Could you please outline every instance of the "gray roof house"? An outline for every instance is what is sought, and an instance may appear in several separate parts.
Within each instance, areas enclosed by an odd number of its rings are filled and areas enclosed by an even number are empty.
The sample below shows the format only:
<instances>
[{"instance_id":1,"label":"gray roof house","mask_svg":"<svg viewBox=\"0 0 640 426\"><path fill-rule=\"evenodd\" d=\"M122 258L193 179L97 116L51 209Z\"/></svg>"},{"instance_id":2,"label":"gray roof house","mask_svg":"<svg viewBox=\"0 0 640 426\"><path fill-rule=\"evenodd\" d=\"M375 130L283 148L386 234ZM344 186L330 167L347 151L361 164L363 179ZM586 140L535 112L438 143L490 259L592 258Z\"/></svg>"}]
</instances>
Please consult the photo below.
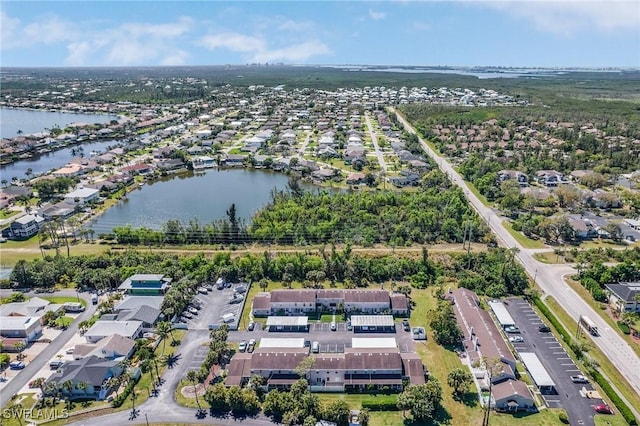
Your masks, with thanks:
<instances>
[{"instance_id":1,"label":"gray roof house","mask_svg":"<svg viewBox=\"0 0 640 426\"><path fill-rule=\"evenodd\" d=\"M605 287L610 293L610 301L615 303L621 312L640 312L640 282L627 282L629 283L606 284Z\"/></svg>"},{"instance_id":2,"label":"gray roof house","mask_svg":"<svg viewBox=\"0 0 640 426\"><path fill-rule=\"evenodd\" d=\"M62 396L71 399L90 399L103 400L111 392L109 379L113 377L118 377L122 372L119 362L114 360L108 360L95 356L90 356L82 359L72 361L65 364L47 380L43 389L47 389L48 383L55 383ZM72 388L68 389L62 385L66 382L71 382Z\"/></svg>"},{"instance_id":3,"label":"gray roof house","mask_svg":"<svg viewBox=\"0 0 640 426\"><path fill-rule=\"evenodd\" d=\"M94 344L79 344L74 347L73 357L76 359L93 356L110 360L118 360L127 359L133 354L135 346L135 341L129 338L121 336L120 334L114 334L100 340Z\"/></svg>"}]
</instances>

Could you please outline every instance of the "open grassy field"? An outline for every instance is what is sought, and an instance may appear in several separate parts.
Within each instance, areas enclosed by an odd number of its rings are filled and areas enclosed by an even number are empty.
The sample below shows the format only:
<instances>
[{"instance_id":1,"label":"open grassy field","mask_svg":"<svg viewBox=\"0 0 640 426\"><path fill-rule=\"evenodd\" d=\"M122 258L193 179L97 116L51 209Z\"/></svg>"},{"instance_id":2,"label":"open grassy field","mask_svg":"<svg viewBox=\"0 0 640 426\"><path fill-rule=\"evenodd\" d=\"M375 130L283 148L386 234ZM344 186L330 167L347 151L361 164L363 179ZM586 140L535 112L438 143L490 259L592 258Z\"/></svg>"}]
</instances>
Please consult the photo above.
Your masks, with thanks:
<instances>
[{"instance_id":1,"label":"open grassy field","mask_svg":"<svg viewBox=\"0 0 640 426\"><path fill-rule=\"evenodd\" d=\"M547 248L542 242L531 239L526 236L520 232L514 230L511 223L508 221L503 221L502 223L504 227L524 248L532 249L536 249Z\"/></svg>"}]
</instances>

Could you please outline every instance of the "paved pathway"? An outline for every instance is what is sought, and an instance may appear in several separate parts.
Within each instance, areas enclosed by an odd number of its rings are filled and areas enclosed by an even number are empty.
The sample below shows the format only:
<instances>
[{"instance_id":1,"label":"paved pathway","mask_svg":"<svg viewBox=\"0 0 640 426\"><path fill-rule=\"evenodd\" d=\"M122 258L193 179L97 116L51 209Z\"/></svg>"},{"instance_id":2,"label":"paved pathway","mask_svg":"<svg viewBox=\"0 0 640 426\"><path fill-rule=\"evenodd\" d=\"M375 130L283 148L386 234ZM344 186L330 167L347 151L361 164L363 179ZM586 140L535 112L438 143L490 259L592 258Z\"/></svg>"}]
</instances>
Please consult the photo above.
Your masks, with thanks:
<instances>
[{"instance_id":1,"label":"paved pathway","mask_svg":"<svg viewBox=\"0 0 640 426\"><path fill-rule=\"evenodd\" d=\"M378 161L383 172L386 174L387 170L387 166L382 152L379 147L377 139L377 134L372 124L370 114L367 112L365 115L365 120L367 125L368 131L370 135Z\"/></svg>"}]
</instances>

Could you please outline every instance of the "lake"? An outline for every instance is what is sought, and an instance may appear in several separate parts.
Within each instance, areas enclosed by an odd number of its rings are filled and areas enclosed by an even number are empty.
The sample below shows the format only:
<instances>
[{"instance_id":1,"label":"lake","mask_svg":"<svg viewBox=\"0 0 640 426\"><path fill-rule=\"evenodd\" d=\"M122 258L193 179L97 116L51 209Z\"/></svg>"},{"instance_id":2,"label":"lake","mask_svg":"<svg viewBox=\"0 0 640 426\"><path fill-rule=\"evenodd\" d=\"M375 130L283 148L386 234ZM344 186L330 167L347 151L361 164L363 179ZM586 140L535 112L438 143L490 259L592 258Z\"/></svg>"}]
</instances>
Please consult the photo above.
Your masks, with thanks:
<instances>
[{"instance_id":1,"label":"lake","mask_svg":"<svg viewBox=\"0 0 640 426\"><path fill-rule=\"evenodd\" d=\"M237 216L249 221L255 212L270 201L270 192L274 189L283 190L287 187L288 175L261 170L241 169L210 169L205 173L194 173L190 172L170 177L151 183L147 183L127 194L127 199L119 202L87 225L96 232L96 236L102 233L110 233L114 227L129 225L135 228L140 227L159 229L169 220L177 219L183 222L196 218L203 224L226 217L226 211L232 203L236 204ZM304 189L316 191L323 189L311 184L301 183ZM330 191L339 191L329 188Z\"/></svg>"},{"instance_id":2,"label":"lake","mask_svg":"<svg viewBox=\"0 0 640 426\"><path fill-rule=\"evenodd\" d=\"M114 115L90 114L45 111L7 108L0 108L0 137L5 138L12 138L18 136L18 131L22 131L23 135L37 133L57 126L63 129L74 123L86 123L90 124L101 123L106 123L119 118Z\"/></svg>"},{"instance_id":3,"label":"lake","mask_svg":"<svg viewBox=\"0 0 640 426\"><path fill-rule=\"evenodd\" d=\"M20 160L6 165L0 166L0 174L3 180L11 181L14 176L20 179L26 178L25 172L28 168L32 168L32 174L37 175L53 169L57 169L67 164L70 160L74 158L73 150L82 147L84 157L89 157L92 150L101 153L107 151L110 147L118 145L119 141L110 140L108 141L97 141L85 142L67 147L48 153L37 155L32 158Z\"/></svg>"}]
</instances>

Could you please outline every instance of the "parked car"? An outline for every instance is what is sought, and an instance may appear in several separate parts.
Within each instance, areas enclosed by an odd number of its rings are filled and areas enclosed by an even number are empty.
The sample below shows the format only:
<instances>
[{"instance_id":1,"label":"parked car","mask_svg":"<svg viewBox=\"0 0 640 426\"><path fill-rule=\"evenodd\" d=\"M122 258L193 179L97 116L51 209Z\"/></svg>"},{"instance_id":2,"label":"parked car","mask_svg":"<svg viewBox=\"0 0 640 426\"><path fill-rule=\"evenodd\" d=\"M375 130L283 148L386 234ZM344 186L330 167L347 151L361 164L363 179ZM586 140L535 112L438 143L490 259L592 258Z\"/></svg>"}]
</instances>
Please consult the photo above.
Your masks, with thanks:
<instances>
[{"instance_id":1,"label":"parked car","mask_svg":"<svg viewBox=\"0 0 640 426\"><path fill-rule=\"evenodd\" d=\"M511 343L520 343L524 342L524 338L521 336L513 336L508 338Z\"/></svg>"},{"instance_id":2,"label":"parked car","mask_svg":"<svg viewBox=\"0 0 640 426\"><path fill-rule=\"evenodd\" d=\"M315 341L312 343L311 350L314 353L319 353L319 342Z\"/></svg>"},{"instance_id":3,"label":"parked car","mask_svg":"<svg viewBox=\"0 0 640 426\"><path fill-rule=\"evenodd\" d=\"M202 294L208 294L208 290L206 288L202 287L198 287L197 291Z\"/></svg>"},{"instance_id":4,"label":"parked car","mask_svg":"<svg viewBox=\"0 0 640 426\"><path fill-rule=\"evenodd\" d=\"M235 287L235 292L239 293L243 293L247 291L247 287L244 285L239 285Z\"/></svg>"},{"instance_id":5,"label":"parked car","mask_svg":"<svg viewBox=\"0 0 640 426\"><path fill-rule=\"evenodd\" d=\"M588 378L583 375L574 375L570 377L572 381L572 382L577 383L589 383L589 382Z\"/></svg>"},{"instance_id":6,"label":"parked car","mask_svg":"<svg viewBox=\"0 0 640 426\"><path fill-rule=\"evenodd\" d=\"M603 414L613 414L613 412L611 408L606 404L600 404L594 406L594 410L598 413Z\"/></svg>"},{"instance_id":7,"label":"parked car","mask_svg":"<svg viewBox=\"0 0 640 426\"><path fill-rule=\"evenodd\" d=\"M505 328L505 332L508 333L520 333L520 331L518 327L513 326L509 326Z\"/></svg>"},{"instance_id":8,"label":"parked car","mask_svg":"<svg viewBox=\"0 0 640 426\"><path fill-rule=\"evenodd\" d=\"M336 331L337 329L337 324L334 322L332 322L330 326L331 331Z\"/></svg>"},{"instance_id":9,"label":"parked car","mask_svg":"<svg viewBox=\"0 0 640 426\"><path fill-rule=\"evenodd\" d=\"M187 311L190 313L194 315L198 315L199 311L194 307L189 307L188 306Z\"/></svg>"},{"instance_id":10,"label":"parked car","mask_svg":"<svg viewBox=\"0 0 640 426\"><path fill-rule=\"evenodd\" d=\"M207 283L208 284L204 284L203 287L207 289L209 291L213 291L213 289L214 289L212 285Z\"/></svg>"},{"instance_id":11,"label":"parked car","mask_svg":"<svg viewBox=\"0 0 640 426\"><path fill-rule=\"evenodd\" d=\"M409 321L406 319L405 318L402 322L403 330L406 331L410 331L411 329Z\"/></svg>"},{"instance_id":12,"label":"parked car","mask_svg":"<svg viewBox=\"0 0 640 426\"><path fill-rule=\"evenodd\" d=\"M539 332L542 332L547 333L551 331L550 327L546 326L547 325L543 325L538 328Z\"/></svg>"},{"instance_id":13,"label":"parked car","mask_svg":"<svg viewBox=\"0 0 640 426\"><path fill-rule=\"evenodd\" d=\"M217 279L216 283L216 287L219 291L220 290L224 289L225 285L225 280L221 277Z\"/></svg>"},{"instance_id":14,"label":"parked car","mask_svg":"<svg viewBox=\"0 0 640 426\"><path fill-rule=\"evenodd\" d=\"M247 350L252 353L256 345L256 340L254 339L250 339L248 345Z\"/></svg>"},{"instance_id":15,"label":"parked car","mask_svg":"<svg viewBox=\"0 0 640 426\"><path fill-rule=\"evenodd\" d=\"M255 322L251 321L248 326L247 329L249 331L253 331L255 327Z\"/></svg>"},{"instance_id":16,"label":"parked car","mask_svg":"<svg viewBox=\"0 0 640 426\"><path fill-rule=\"evenodd\" d=\"M353 330L353 327L350 319L348 319L346 323L346 327L349 331Z\"/></svg>"},{"instance_id":17,"label":"parked car","mask_svg":"<svg viewBox=\"0 0 640 426\"><path fill-rule=\"evenodd\" d=\"M64 361L60 360L53 360L49 363L49 367L52 369L57 369L64 365Z\"/></svg>"},{"instance_id":18,"label":"parked car","mask_svg":"<svg viewBox=\"0 0 640 426\"><path fill-rule=\"evenodd\" d=\"M191 319L193 318L193 316L190 312L186 311L182 313L182 316L186 318Z\"/></svg>"},{"instance_id":19,"label":"parked car","mask_svg":"<svg viewBox=\"0 0 640 426\"><path fill-rule=\"evenodd\" d=\"M245 352L247 349L247 341L243 340L239 345L239 348L238 348L240 352Z\"/></svg>"},{"instance_id":20,"label":"parked car","mask_svg":"<svg viewBox=\"0 0 640 426\"><path fill-rule=\"evenodd\" d=\"M11 370L19 370L24 369L26 365L25 364L23 361L14 361L9 364Z\"/></svg>"},{"instance_id":21,"label":"parked car","mask_svg":"<svg viewBox=\"0 0 640 426\"><path fill-rule=\"evenodd\" d=\"M66 355L67 354L73 354L74 352L75 347L74 349L74 347L70 347L65 350Z\"/></svg>"}]
</instances>

